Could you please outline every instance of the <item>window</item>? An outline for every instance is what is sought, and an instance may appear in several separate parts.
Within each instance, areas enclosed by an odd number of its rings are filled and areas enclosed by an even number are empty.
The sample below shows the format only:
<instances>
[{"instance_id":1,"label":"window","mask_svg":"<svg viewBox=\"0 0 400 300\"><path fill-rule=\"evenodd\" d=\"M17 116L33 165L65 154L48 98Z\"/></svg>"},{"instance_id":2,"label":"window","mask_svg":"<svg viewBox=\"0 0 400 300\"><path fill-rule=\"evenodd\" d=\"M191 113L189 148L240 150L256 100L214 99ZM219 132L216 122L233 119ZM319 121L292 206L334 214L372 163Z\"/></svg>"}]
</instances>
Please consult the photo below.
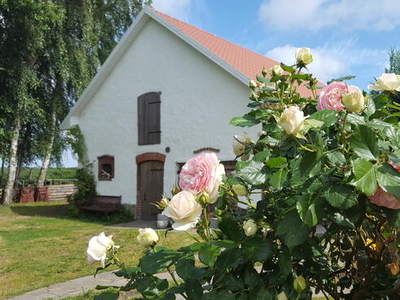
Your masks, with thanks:
<instances>
[{"instance_id":1,"label":"window","mask_svg":"<svg viewBox=\"0 0 400 300\"><path fill-rule=\"evenodd\" d=\"M114 177L114 157L109 155L98 156L98 179L101 180L112 180Z\"/></svg>"},{"instance_id":2,"label":"window","mask_svg":"<svg viewBox=\"0 0 400 300\"><path fill-rule=\"evenodd\" d=\"M139 145L143 145L160 144L161 140L160 116L161 92L150 92L142 95L138 97L138 127Z\"/></svg>"}]
</instances>

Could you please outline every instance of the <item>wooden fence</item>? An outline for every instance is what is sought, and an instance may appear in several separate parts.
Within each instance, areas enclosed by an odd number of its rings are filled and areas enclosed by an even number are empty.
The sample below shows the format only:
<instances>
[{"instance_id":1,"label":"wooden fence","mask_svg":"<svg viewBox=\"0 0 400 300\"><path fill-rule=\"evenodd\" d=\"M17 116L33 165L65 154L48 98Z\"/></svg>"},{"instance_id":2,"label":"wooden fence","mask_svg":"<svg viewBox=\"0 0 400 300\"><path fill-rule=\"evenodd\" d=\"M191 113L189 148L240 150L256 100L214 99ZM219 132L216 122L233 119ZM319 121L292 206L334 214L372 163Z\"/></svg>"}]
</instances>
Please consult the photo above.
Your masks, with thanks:
<instances>
[{"instance_id":1,"label":"wooden fence","mask_svg":"<svg viewBox=\"0 0 400 300\"><path fill-rule=\"evenodd\" d=\"M51 185L50 184L48 194L49 192L49 201L63 201L67 200L68 196L69 196L77 192L77 187L73 184L64 184L62 185Z\"/></svg>"},{"instance_id":2,"label":"wooden fence","mask_svg":"<svg viewBox=\"0 0 400 300\"><path fill-rule=\"evenodd\" d=\"M50 185L48 191L48 199L50 202L53 201L66 201L70 195L73 195L76 191L77 193L77 187L73 184L60 184L58 185ZM3 191L3 189L0 189L0 204L1 202ZM17 191L16 189L16 193L17 195Z\"/></svg>"}]
</instances>

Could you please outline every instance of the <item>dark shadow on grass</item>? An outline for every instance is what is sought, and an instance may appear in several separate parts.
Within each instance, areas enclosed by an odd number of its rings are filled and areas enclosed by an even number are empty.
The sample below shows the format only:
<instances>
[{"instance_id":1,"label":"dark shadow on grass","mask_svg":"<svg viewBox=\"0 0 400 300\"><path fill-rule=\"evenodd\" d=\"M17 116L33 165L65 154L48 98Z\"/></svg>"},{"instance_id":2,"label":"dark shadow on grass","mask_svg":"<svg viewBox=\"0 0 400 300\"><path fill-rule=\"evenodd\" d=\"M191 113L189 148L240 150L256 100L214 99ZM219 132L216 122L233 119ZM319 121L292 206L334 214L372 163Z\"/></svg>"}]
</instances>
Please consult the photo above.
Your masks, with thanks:
<instances>
[{"instance_id":1,"label":"dark shadow on grass","mask_svg":"<svg viewBox=\"0 0 400 300\"><path fill-rule=\"evenodd\" d=\"M26 204L21 204L11 205L10 208L13 213L24 216L35 216L55 218L74 220L82 222L93 223L105 225L109 225L123 223L132 222L134 218L131 212L122 207L118 212L110 214L106 216L104 213L94 212L82 212L72 205L67 203L56 203L58 204L50 203L28 203Z\"/></svg>"}]
</instances>

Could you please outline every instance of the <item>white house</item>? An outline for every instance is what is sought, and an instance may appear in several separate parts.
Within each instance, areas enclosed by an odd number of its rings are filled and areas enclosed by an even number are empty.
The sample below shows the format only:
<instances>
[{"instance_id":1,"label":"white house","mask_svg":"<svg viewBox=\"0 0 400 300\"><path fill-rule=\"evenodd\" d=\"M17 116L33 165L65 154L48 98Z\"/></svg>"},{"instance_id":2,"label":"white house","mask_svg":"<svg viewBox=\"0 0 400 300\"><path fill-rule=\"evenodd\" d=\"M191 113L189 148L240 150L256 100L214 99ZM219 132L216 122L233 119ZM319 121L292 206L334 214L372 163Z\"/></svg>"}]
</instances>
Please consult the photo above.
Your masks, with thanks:
<instances>
[{"instance_id":1,"label":"white house","mask_svg":"<svg viewBox=\"0 0 400 300\"><path fill-rule=\"evenodd\" d=\"M150 203L158 201L162 194L170 195L170 191L177 181L179 169L186 160L202 151L215 151L220 160L228 165L235 157L232 151L232 139L234 135L242 133L242 129L229 125L230 119L248 112L249 82L265 67L269 68L277 62L195 27L149 8L145 7L106 61L61 125L62 130L78 124L84 135L89 159L94 163L98 194L121 196L123 204L136 205L136 214L139 219L155 219L158 210Z\"/></svg>"}]
</instances>

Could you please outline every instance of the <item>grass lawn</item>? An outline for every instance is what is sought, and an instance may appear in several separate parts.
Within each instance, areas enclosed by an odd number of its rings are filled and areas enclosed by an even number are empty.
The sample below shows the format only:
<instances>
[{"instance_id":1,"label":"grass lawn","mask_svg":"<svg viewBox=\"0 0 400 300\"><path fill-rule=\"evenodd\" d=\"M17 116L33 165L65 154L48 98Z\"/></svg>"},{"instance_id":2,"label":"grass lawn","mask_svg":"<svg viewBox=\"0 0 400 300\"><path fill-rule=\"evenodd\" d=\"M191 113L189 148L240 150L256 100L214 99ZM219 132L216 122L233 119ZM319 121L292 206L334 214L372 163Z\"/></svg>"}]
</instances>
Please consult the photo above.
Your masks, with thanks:
<instances>
[{"instance_id":1,"label":"grass lawn","mask_svg":"<svg viewBox=\"0 0 400 300\"><path fill-rule=\"evenodd\" d=\"M87 266L85 253L89 239L103 231L108 235L112 234L115 245L122 245L118 256L128 265L137 263L144 249L136 241L137 229L109 227L101 223L68 217L67 213L67 203L63 202L56 203L41 203L15 204L8 206L0 205L0 280L2 288L0 290L0 299L4 299L46 286L84 276L93 274L98 265ZM166 238L161 235L159 245L177 248L189 244L192 240L184 233L178 233L170 232Z\"/></svg>"}]
</instances>

